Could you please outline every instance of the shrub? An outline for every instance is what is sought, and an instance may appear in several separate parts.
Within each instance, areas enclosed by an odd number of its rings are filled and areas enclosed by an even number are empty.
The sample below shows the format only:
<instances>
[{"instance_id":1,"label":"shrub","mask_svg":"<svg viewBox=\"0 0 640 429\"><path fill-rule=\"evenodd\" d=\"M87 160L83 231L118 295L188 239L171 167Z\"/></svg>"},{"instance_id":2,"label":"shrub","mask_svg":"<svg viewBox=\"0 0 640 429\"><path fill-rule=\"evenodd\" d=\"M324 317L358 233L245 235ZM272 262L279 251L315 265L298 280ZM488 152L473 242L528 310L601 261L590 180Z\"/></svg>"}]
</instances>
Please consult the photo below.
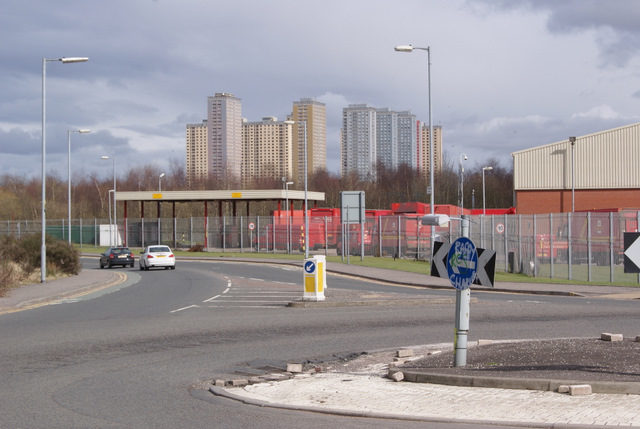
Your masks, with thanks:
<instances>
[{"instance_id":1,"label":"shrub","mask_svg":"<svg viewBox=\"0 0 640 429\"><path fill-rule=\"evenodd\" d=\"M41 238L40 234L31 234L19 240L11 236L0 237L0 291L0 295L9 287L14 286L27 279L32 273L40 268ZM80 269L79 252L65 241L57 240L50 236L46 236L47 256L47 273L53 275L60 273L71 274L78 274Z\"/></svg>"},{"instance_id":2,"label":"shrub","mask_svg":"<svg viewBox=\"0 0 640 429\"><path fill-rule=\"evenodd\" d=\"M204 252L204 246L200 244L197 244L193 246L187 251L192 252Z\"/></svg>"}]
</instances>

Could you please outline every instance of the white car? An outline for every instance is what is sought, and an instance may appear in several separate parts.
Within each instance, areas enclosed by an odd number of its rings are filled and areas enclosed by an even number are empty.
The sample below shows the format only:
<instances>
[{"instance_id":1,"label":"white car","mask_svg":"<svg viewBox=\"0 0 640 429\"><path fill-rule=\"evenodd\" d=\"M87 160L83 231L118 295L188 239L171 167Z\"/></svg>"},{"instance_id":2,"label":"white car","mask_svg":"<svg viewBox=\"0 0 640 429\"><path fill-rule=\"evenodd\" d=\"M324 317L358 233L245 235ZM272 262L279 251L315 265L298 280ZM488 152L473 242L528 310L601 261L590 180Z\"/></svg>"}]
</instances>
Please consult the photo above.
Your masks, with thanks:
<instances>
[{"instance_id":1,"label":"white car","mask_svg":"<svg viewBox=\"0 0 640 429\"><path fill-rule=\"evenodd\" d=\"M163 267L166 269L175 269L175 256L169 247L164 245L152 245L146 247L139 258L139 266L140 270L148 270L152 267Z\"/></svg>"}]
</instances>

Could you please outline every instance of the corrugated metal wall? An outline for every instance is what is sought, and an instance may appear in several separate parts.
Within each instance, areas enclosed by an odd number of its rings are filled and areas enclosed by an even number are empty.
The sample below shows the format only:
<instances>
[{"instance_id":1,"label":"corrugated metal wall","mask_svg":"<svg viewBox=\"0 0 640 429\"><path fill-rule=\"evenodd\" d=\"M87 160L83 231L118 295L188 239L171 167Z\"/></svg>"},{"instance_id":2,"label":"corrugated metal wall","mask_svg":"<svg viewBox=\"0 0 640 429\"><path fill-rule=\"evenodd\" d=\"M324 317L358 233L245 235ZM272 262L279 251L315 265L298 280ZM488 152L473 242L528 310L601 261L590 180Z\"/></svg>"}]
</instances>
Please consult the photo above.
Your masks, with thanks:
<instances>
[{"instance_id":1,"label":"corrugated metal wall","mask_svg":"<svg viewBox=\"0 0 640 429\"><path fill-rule=\"evenodd\" d=\"M631 125L588 135L576 138L574 149L575 163L574 162L575 189L640 188L640 122ZM572 189L572 151L570 142L567 140L513 153L514 161L514 190L563 189Z\"/></svg>"}]
</instances>

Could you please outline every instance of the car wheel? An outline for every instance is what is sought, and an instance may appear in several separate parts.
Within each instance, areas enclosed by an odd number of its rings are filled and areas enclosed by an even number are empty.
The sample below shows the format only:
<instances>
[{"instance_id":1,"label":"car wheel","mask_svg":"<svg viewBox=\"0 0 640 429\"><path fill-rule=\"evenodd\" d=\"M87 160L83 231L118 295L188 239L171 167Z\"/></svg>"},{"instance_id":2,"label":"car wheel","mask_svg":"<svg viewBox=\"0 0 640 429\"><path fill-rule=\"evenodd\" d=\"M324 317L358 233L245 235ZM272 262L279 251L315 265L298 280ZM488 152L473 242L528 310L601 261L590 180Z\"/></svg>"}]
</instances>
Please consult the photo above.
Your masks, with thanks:
<instances>
[{"instance_id":1,"label":"car wheel","mask_svg":"<svg viewBox=\"0 0 640 429\"><path fill-rule=\"evenodd\" d=\"M149 271L149 266L145 266L145 271Z\"/></svg>"},{"instance_id":2,"label":"car wheel","mask_svg":"<svg viewBox=\"0 0 640 429\"><path fill-rule=\"evenodd\" d=\"M109 262L108 264L107 262L107 266L110 270L112 268L112 264Z\"/></svg>"},{"instance_id":3,"label":"car wheel","mask_svg":"<svg viewBox=\"0 0 640 429\"><path fill-rule=\"evenodd\" d=\"M139 264L139 270L141 271L145 270L144 269L142 264Z\"/></svg>"},{"instance_id":4,"label":"car wheel","mask_svg":"<svg viewBox=\"0 0 640 429\"><path fill-rule=\"evenodd\" d=\"M172 269L170 270L175 270L176 267L174 266L169 267Z\"/></svg>"},{"instance_id":5,"label":"car wheel","mask_svg":"<svg viewBox=\"0 0 640 429\"><path fill-rule=\"evenodd\" d=\"M100 269L104 269L104 266L101 261L100 263L99 266L100 264Z\"/></svg>"}]
</instances>

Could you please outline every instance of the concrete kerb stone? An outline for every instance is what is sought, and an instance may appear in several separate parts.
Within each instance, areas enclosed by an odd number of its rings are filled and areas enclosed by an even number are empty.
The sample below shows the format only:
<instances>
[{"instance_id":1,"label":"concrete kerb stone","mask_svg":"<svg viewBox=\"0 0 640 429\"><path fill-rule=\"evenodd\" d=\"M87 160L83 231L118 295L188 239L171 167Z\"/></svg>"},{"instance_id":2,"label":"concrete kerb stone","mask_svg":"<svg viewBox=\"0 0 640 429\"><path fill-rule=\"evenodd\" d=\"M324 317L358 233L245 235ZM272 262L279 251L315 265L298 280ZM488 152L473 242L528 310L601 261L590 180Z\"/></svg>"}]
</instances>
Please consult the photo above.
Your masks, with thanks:
<instances>
[{"instance_id":1,"label":"concrete kerb stone","mask_svg":"<svg viewBox=\"0 0 640 429\"><path fill-rule=\"evenodd\" d=\"M244 404L253 406L311 412L322 414L335 415L350 417L358 417L382 419L437 423L447 423L468 424L490 426L522 427L525 428L549 428L549 424L544 423L509 421L473 420L469 419L449 418L429 417L409 416L402 414L381 413L373 411L358 411L329 408L322 408L311 406L302 406L270 402L234 394L224 388L212 385L208 389L213 395L237 401ZM568 424L566 425L554 425L554 427L583 427L569 424Z\"/></svg>"},{"instance_id":2,"label":"concrete kerb stone","mask_svg":"<svg viewBox=\"0 0 640 429\"><path fill-rule=\"evenodd\" d=\"M558 391L559 387L565 385L572 386L585 384L584 380L568 380L500 377L494 377L459 375L432 373L424 371L412 371L402 370L404 377L404 381L411 382L437 384L465 387L477 387L547 391ZM601 382L595 381L589 383L593 393L617 394L631 394L640 395L640 383L634 382Z\"/></svg>"}]
</instances>

